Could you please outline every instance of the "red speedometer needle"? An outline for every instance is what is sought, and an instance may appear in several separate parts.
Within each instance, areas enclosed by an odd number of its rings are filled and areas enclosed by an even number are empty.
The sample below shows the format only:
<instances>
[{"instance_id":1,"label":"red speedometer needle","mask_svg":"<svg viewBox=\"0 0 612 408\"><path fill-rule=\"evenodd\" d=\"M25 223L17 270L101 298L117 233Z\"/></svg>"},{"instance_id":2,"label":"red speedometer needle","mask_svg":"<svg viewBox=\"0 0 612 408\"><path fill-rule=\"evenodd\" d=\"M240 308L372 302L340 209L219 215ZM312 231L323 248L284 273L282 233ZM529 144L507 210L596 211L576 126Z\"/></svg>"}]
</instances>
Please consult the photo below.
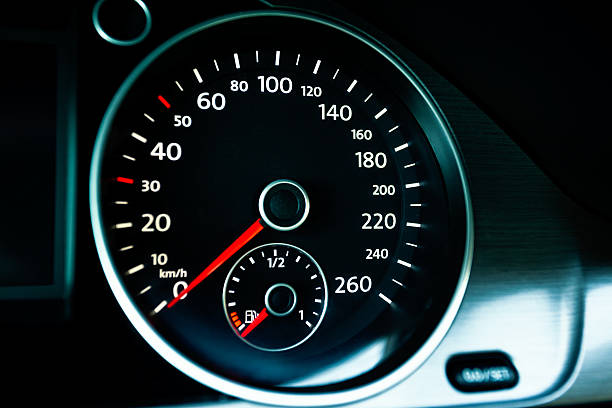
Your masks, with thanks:
<instances>
[{"instance_id":1,"label":"red speedometer needle","mask_svg":"<svg viewBox=\"0 0 612 408\"><path fill-rule=\"evenodd\" d=\"M259 233L263 228L260 218L244 232L207 267L184 289L173 299L169 302L167 307L170 308L178 302L181 298L187 294L199 284L247 243Z\"/></svg>"},{"instance_id":2,"label":"red speedometer needle","mask_svg":"<svg viewBox=\"0 0 612 408\"><path fill-rule=\"evenodd\" d=\"M243 332L239 335L243 338L245 337L263 321L268 315L266 308L264 308L258 315L252 323L247 326Z\"/></svg>"}]
</instances>

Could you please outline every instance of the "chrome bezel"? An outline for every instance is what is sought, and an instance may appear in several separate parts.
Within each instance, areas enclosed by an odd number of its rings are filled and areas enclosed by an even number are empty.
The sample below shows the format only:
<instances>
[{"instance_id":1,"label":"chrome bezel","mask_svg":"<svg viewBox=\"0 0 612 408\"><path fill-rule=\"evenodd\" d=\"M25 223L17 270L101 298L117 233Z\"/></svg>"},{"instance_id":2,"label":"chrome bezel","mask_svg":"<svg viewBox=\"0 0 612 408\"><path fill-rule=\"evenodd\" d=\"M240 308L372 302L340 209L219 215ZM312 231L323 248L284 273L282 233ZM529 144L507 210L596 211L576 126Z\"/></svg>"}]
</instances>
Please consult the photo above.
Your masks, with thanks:
<instances>
[{"instance_id":1,"label":"chrome bezel","mask_svg":"<svg viewBox=\"0 0 612 408\"><path fill-rule=\"evenodd\" d=\"M472 210L467 178L462 165L461 155L456 147L452 131L439 107L419 79L401 59L383 44L358 28L336 20L302 12L282 10L261 10L244 12L223 16L203 23L188 29L168 40L144 59L127 78L113 98L100 126L93 153L90 177L90 210L95 241L103 269L110 286L118 302L130 321L143 338L165 359L176 368L195 380L218 391L240 398L264 404L305 407L346 404L367 398L386 390L404 380L422 365L438 346L448 331L461 304L468 282L472 260L474 233ZM300 19L325 25L347 34L375 50L400 71L417 91L420 98L416 108L426 106L418 111L426 128L426 138L431 141L434 137L437 143L444 143L450 150L451 156L450 160L458 173L465 206L465 250L457 286L445 313L431 335L415 354L395 369L371 382L346 389L340 389L327 392L307 391L296 388L295 392L274 390L250 386L221 376L197 364L166 341L148 321L146 317L136 306L121 280L109 252L100 211L100 167L109 132L114 116L131 86L147 67L168 49L189 36L212 27L237 20L257 17L283 17Z\"/></svg>"},{"instance_id":2,"label":"chrome bezel","mask_svg":"<svg viewBox=\"0 0 612 408\"><path fill-rule=\"evenodd\" d=\"M123 40L118 39L108 34L102 27L99 20L99 11L102 5L107 0L98 0L94 6L92 13L92 19L95 30L100 36L103 39L111 44L121 46L130 46L138 44L144 40L150 32L152 24L152 20L150 12L147 5L141 0L133 0L143 11L145 18L145 26L140 34L133 39Z\"/></svg>"},{"instance_id":3,"label":"chrome bezel","mask_svg":"<svg viewBox=\"0 0 612 408\"><path fill-rule=\"evenodd\" d=\"M296 182L285 179L281 179L270 183L264 189L260 195L258 203L258 207L261 218L267 225L274 229L281 231L290 231L295 229L302 225L307 218L310 210L310 203L309 198L304 188ZM298 222L290 226L280 226L272 222L267 215L264 209L265 196L271 189L280 184L289 184L296 188L302 193L305 203L304 213Z\"/></svg>"}]
</instances>

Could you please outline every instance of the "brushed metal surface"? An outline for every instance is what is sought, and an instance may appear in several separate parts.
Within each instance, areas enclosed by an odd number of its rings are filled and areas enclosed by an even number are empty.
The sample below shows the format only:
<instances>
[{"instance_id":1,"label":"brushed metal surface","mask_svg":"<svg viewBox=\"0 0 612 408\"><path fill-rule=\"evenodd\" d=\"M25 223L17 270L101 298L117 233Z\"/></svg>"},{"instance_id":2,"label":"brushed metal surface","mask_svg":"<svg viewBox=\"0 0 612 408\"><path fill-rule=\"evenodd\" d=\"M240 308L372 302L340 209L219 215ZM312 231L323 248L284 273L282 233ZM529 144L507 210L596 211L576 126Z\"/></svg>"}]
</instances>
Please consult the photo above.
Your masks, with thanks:
<instances>
[{"instance_id":1,"label":"brushed metal surface","mask_svg":"<svg viewBox=\"0 0 612 408\"><path fill-rule=\"evenodd\" d=\"M577 374L576 380L568 391L551 405L579 404L577 403L612 401L612 259L612 237L610 233L612 226L608 221L583 213L577 213L574 219L581 247L580 251L585 283L585 308L582 363Z\"/></svg>"}]
</instances>

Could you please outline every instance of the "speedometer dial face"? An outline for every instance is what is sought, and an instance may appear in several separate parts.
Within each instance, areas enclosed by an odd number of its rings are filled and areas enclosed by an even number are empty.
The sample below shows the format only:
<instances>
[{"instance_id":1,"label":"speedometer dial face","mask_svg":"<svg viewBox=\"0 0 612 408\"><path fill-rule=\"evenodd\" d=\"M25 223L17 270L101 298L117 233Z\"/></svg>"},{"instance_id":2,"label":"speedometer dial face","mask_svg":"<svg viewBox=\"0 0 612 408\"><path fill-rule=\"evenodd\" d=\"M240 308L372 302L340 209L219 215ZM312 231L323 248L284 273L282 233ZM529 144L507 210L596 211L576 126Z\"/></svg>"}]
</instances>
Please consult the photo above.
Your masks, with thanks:
<instances>
[{"instance_id":1,"label":"speedometer dial face","mask_svg":"<svg viewBox=\"0 0 612 408\"><path fill-rule=\"evenodd\" d=\"M91 199L94 233L107 278L124 311L149 343L170 362L195 379L226 392L264 402L275 402L267 396L308 387L296 401L331 387L342 402L352 400L351 390L401 379L432 351L450 323L464 289L469 251L469 206L458 156L443 122L408 70L365 36L324 20L295 13L269 12L233 16L194 28L165 44L137 68L115 97L100 129L92 166ZM254 397L253 389L266 391Z\"/></svg>"}]
</instances>

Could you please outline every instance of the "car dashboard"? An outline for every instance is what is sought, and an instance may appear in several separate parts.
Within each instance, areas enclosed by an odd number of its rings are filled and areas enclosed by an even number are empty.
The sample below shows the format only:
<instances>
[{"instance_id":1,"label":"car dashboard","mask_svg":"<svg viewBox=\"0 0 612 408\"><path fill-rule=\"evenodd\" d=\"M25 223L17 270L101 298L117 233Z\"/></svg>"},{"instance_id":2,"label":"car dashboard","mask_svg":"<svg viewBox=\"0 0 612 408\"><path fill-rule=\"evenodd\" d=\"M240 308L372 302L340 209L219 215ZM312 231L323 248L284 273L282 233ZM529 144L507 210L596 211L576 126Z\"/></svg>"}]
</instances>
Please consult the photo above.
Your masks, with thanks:
<instances>
[{"instance_id":1,"label":"car dashboard","mask_svg":"<svg viewBox=\"0 0 612 408\"><path fill-rule=\"evenodd\" d=\"M51 402L68 406L182 407L331 406L371 407L534 406L605 406L612 401L612 243L606 114L609 64L601 58L607 32L596 10L507 6L493 9L454 5L446 7L387 1L364 5L346 1L167 2L148 0L98 0L93 1L4 5L0 8L0 50L4 56L0 129L3 175L0 241L0 354L6 375L2 398L26 405Z\"/></svg>"}]
</instances>

